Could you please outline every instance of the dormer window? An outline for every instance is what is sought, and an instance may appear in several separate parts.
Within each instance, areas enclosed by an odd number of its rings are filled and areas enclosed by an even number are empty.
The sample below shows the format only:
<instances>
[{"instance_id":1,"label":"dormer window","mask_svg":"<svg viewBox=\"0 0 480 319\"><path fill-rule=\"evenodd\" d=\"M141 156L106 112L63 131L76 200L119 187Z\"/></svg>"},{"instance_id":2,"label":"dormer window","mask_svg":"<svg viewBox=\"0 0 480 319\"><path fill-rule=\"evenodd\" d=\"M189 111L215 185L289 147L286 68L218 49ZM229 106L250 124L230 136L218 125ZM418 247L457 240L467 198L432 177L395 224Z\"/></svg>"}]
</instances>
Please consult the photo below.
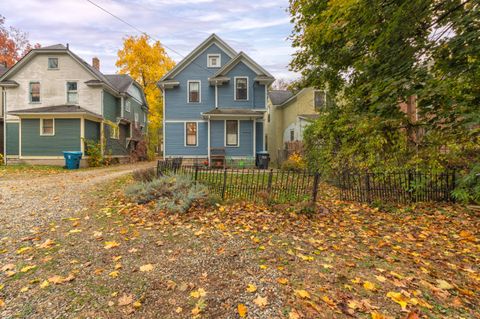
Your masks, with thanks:
<instances>
[{"instance_id":1,"label":"dormer window","mask_svg":"<svg viewBox=\"0 0 480 319\"><path fill-rule=\"evenodd\" d=\"M48 58L48 69L53 70L59 69L58 68L58 58Z\"/></svg>"},{"instance_id":2,"label":"dormer window","mask_svg":"<svg viewBox=\"0 0 480 319\"><path fill-rule=\"evenodd\" d=\"M247 101L248 99L248 77L235 77L235 94L234 99L237 101Z\"/></svg>"},{"instance_id":3,"label":"dormer window","mask_svg":"<svg viewBox=\"0 0 480 319\"><path fill-rule=\"evenodd\" d=\"M210 68L219 68L221 65L221 55L219 54L208 54L208 61L207 66Z\"/></svg>"}]
</instances>

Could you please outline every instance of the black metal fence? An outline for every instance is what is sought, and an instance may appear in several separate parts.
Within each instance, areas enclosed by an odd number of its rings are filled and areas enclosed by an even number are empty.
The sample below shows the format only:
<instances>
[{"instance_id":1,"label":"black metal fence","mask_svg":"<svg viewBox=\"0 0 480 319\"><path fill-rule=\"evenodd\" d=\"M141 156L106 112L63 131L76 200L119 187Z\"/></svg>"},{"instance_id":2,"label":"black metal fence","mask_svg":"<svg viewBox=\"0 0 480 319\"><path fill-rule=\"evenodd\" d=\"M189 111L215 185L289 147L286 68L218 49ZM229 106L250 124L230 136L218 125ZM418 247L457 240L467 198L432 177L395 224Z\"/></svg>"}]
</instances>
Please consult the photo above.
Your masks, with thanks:
<instances>
[{"instance_id":1,"label":"black metal fence","mask_svg":"<svg viewBox=\"0 0 480 319\"><path fill-rule=\"evenodd\" d=\"M177 165L172 161L159 161L157 168L157 174L161 175L165 173L170 172L191 177L196 182L206 185L211 192L224 199L265 200L273 202L282 203L304 201L316 201L320 178L320 174L305 171L299 172L272 170L246 169L221 169L198 166L186 166L178 165L178 160L176 161Z\"/></svg>"},{"instance_id":2,"label":"black metal fence","mask_svg":"<svg viewBox=\"0 0 480 319\"><path fill-rule=\"evenodd\" d=\"M340 196L342 200L365 202L371 203L377 201L395 203L430 202L449 202L453 201L452 192L455 187L455 171L451 171L439 173L431 172L421 172L410 170L405 171L384 173L358 172L346 171L338 175L336 179L336 183L340 190Z\"/></svg>"}]
</instances>

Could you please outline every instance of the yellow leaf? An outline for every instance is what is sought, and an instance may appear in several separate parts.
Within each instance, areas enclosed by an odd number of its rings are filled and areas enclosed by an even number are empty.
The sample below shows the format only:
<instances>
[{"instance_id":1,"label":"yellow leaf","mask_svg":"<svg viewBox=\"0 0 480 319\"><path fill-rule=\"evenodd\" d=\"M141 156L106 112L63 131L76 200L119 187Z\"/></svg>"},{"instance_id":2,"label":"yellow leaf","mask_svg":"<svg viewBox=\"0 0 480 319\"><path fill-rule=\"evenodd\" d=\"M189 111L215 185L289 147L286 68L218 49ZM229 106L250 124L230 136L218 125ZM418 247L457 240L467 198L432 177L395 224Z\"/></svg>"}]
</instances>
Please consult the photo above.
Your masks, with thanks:
<instances>
[{"instance_id":1,"label":"yellow leaf","mask_svg":"<svg viewBox=\"0 0 480 319\"><path fill-rule=\"evenodd\" d=\"M145 264L147 265L143 265L140 267L140 271L143 272L148 272L152 271L154 267L153 266L152 264Z\"/></svg>"},{"instance_id":2,"label":"yellow leaf","mask_svg":"<svg viewBox=\"0 0 480 319\"><path fill-rule=\"evenodd\" d=\"M107 241L106 243L105 241L105 245L104 248L107 249L111 249L119 246L120 244L115 241Z\"/></svg>"},{"instance_id":3,"label":"yellow leaf","mask_svg":"<svg viewBox=\"0 0 480 319\"><path fill-rule=\"evenodd\" d=\"M393 301L397 303L401 306L402 310L406 310L406 307L409 299L401 293L393 292L392 293L391 291L387 293L387 297L391 298Z\"/></svg>"},{"instance_id":4,"label":"yellow leaf","mask_svg":"<svg viewBox=\"0 0 480 319\"><path fill-rule=\"evenodd\" d=\"M377 289L374 283L367 281L366 280L363 284L363 286L366 290L375 291Z\"/></svg>"},{"instance_id":5,"label":"yellow leaf","mask_svg":"<svg viewBox=\"0 0 480 319\"><path fill-rule=\"evenodd\" d=\"M286 278L279 278L278 277L277 282L284 285L288 283L288 279Z\"/></svg>"},{"instance_id":6,"label":"yellow leaf","mask_svg":"<svg viewBox=\"0 0 480 319\"><path fill-rule=\"evenodd\" d=\"M23 247L17 250L17 254L22 254L28 251L32 250L32 247Z\"/></svg>"},{"instance_id":7,"label":"yellow leaf","mask_svg":"<svg viewBox=\"0 0 480 319\"><path fill-rule=\"evenodd\" d=\"M332 299L327 296L322 296L322 298L321 299L326 303L331 306L335 307L336 305L335 303Z\"/></svg>"},{"instance_id":8,"label":"yellow leaf","mask_svg":"<svg viewBox=\"0 0 480 319\"><path fill-rule=\"evenodd\" d=\"M382 283L386 281L386 277L385 277L381 275L375 275L375 277L378 281L382 282Z\"/></svg>"},{"instance_id":9,"label":"yellow leaf","mask_svg":"<svg viewBox=\"0 0 480 319\"><path fill-rule=\"evenodd\" d=\"M242 318L245 318L247 314L247 307L243 304L238 304L237 308L239 316Z\"/></svg>"},{"instance_id":10,"label":"yellow leaf","mask_svg":"<svg viewBox=\"0 0 480 319\"><path fill-rule=\"evenodd\" d=\"M176 313L180 313L184 310L180 307L177 307L175 310Z\"/></svg>"},{"instance_id":11,"label":"yellow leaf","mask_svg":"<svg viewBox=\"0 0 480 319\"><path fill-rule=\"evenodd\" d=\"M351 282L357 284L361 283L361 279L357 277L355 279L351 279Z\"/></svg>"},{"instance_id":12,"label":"yellow leaf","mask_svg":"<svg viewBox=\"0 0 480 319\"><path fill-rule=\"evenodd\" d=\"M264 270L268 268L266 265L260 265L260 269Z\"/></svg>"},{"instance_id":13,"label":"yellow leaf","mask_svg":"<svg viewBox=\"0 0 480 319\"><path fill-rule=\"evenodd\" d=\"M5 303L3 299L0 299L0 309L4 308L5 307Z\"/></svg>"},{"instance_id":14,"label":"yellow leaf","mask_svg":"<svg viewBox=\"0 0 480 319\"><path fill-rule=\"evenodd\" d=\"M24 273L36 268L36 265L29 265L31 266L26 266L22 268L21 269L20 271Z\"/></svg>"},{"instance_id":15,"label":"yellow leaf","mask_svg":"<svg viewBox=\"0 0 480 319\"><path fill-rule=\"evenodd\" d=\"M198 298L206 296L206 291L202 288L197 289L199 290L193 291L190 293L190 296L194 298Z\"/></svg>"},{"instance_id":16,"label":"yellow leaf","mask_svg":"<svg viewBox=\"0 0 480 319\"><path fill-rule=\"evenodd\" d=\"M300 316L296 310L294 309L292 309L289 313L289 319L299 319L300 317Z\"/></svg>"},{"instance_id":17,"label":"yellow leaf","mask_svg":"<svg viewBox=\"0 0 480 319\"><path fill-rule=\"evenodd\" d=\"M119 271L113 271L109 273L109 276L113 278L117 278L119 274Z\"/></svg>"},{"instance_id":18,"label":"yellow leaf","mask_svg":"<svg viewBox=\"0 0 480 319\"><path fill-rule=\"evenodd\" d=\"M257 287L253 284L249 284L246 289L248 291L246 292L254 293L257 289Z\"/></svg>"},{"instance_id":19,"label":"yellow leaf","mask_svg":"<svg viewBox=\"0 0 480 319\"><path fill-rule=\"evenodd\" d=\"M258 297L253 300L253 301L257 306L262 307L266 306L268 303L267 298L265 297L258 296Z\"/></svg>"},{"instance_id":20,"label":"yellow leaf","mask_svg":"<svg viewBox=\"0 0 480 319\"><path fill-rule=\"evenodd\" d=\"M49 239L46 240L46 241L39 245L40 248L44 248L45 249L50 247L56 244L55 243L53 240Z\"/></svg>"},{"instance_id":21,"label":"yellow leaf","mask_svg":"<svg viewBox=\"0 0 480 319\"><path fill-rule=\"evenodd\" d=\"M43 289L49 286L49 284L48 280L44 280L40 285L40 288Z\"/></svg>"},{"instance_id":22,"label":"yellow leaf","mask_svg":"<svg viewBox=\"0 0 480 319\"><path fill-rule=\"evenodd\" d=\"M140 308L142 305L140 301L136 301L133 303L133 307L136 308Z\"/></svg>"},{"instance_id":23,"label":"yellow leaf","mask_svg":"<svg viewBox=\"0 0 480 319\"><path fill-rule=\"evenodd\" d=\"M306 298L310 299L310 293L305 290L296 290L294 291L295 295L296 295L301 298Z\"/></svg>"},{"instance_id":24,"label":"yellow leaf","mask_svg":"<svg viewBox=\"0 0 480 319\"><path fill-rule=\"evenodd\" d=\"M437 287L441 289L448 290L452 289L455 287L451 285L451 284L446 281L441 279L438 279L436 280L438 284Z\"/></svg>"},{"instance_id":25,"label":"yellow leaf","mask_svg":"<svg viewBox=\"0 0 480 319\"><path fill-rule=\"evenodd\" d=\"M376 311L373 311L371 314L371 319L386 319L388 318L384 315Z\"/></svg>"}]
</instances>

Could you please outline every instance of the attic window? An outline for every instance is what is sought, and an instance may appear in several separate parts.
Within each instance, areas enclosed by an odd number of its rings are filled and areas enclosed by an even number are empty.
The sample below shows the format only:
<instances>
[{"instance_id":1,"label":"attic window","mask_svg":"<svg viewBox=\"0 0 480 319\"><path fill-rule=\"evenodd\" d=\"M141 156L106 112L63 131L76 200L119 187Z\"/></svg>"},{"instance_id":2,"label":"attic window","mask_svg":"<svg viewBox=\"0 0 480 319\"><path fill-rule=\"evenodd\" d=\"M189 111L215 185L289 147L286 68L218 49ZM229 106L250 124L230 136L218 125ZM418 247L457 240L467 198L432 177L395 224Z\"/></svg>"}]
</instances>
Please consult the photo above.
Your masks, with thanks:
<instances>
[{"instance_id":1,"label":"attic window","mask_svg":"<svg viewBox=\"0 0 480 319\"><path fill-rule=\"evenodd\" d=\"M314 107L317 111L326 107L326 91L321 90L317 90L315 91L314 92Z\"/></svg>"},{"instance_id":2,"label":"attic window","mask_svg":"<svg viewBox=\"0 0 480 319\"><path fill-rule=\"evenodd\" d=\"M48 69L54 69L52 70L58 69L58 58L48 58Z\"/></svg>"},{"instance_id":3,"label":"attic window","mask_svg":"<svg viewBox=\"0 0 480 319\"><path fill-rule=\"evenodd\" d=\"M220 54L208 54L208 61L207 66L210 68L219 68L221 64L221 58Z\"/></svg>"}]
</instances>

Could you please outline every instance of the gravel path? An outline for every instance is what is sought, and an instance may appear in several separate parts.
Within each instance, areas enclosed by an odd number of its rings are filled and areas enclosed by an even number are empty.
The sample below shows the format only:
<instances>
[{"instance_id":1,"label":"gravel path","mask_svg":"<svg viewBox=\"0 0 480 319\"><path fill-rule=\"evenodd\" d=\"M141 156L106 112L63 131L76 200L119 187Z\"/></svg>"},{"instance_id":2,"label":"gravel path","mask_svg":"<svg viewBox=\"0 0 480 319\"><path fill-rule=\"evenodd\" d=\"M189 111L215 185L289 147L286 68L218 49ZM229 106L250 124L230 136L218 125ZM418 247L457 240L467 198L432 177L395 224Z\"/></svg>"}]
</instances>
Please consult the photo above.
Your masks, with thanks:
<instances>
[{"instance_id":1,"label":"gravel path","mask_svg":"<svg viewBox=\"0 0 480 319\"><path fill-rule=\"evenodd\" d=\"M78 171L32 177L25 176L7 175L4 180L0 180L0 237L18 237L27 235L33 227L42 225L59 220L66 217L71 217L74 213L87 208L88 204L92 200L90 194L94 186L98 186L107 181L129 173L136 169L150 167L155 163L146 163L112 166L112 167Z\"/></svg>"}]
</instances>

